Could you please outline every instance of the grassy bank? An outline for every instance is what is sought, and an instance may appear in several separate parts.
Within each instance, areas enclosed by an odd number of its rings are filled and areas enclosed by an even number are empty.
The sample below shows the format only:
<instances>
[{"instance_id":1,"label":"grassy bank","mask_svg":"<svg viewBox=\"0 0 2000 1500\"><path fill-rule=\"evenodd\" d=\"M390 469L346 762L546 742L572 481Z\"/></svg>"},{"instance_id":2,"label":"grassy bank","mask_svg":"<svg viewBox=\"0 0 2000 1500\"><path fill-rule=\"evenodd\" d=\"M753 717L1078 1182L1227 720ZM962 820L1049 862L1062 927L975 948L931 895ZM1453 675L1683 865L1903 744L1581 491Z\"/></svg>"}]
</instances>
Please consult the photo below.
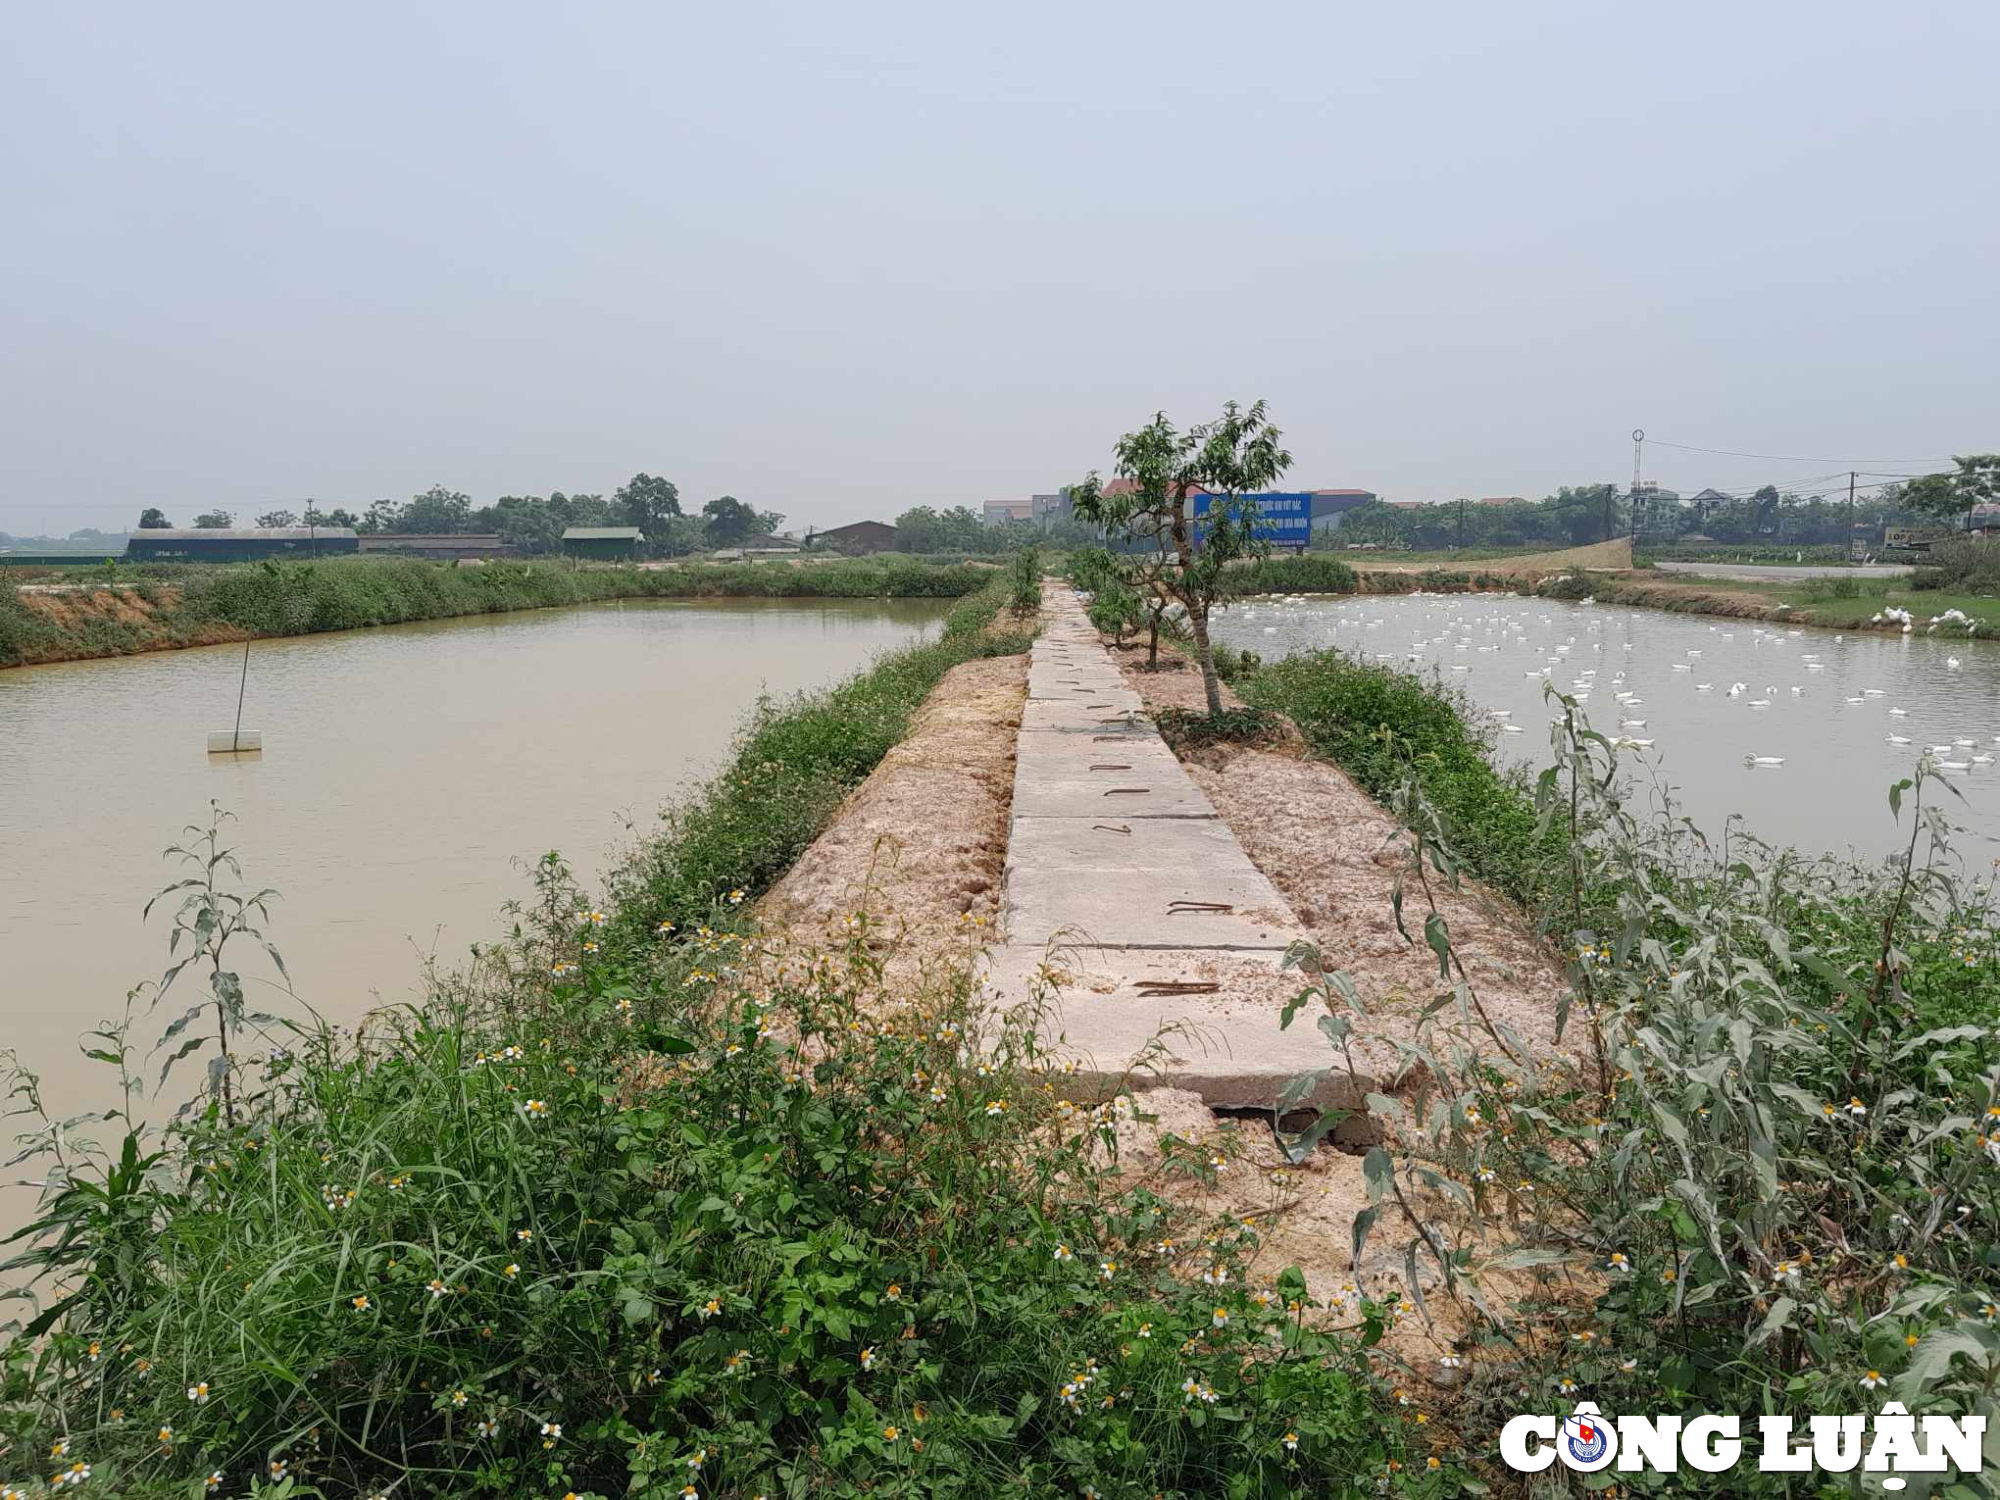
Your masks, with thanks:
<instances>
[{"instance_id":1,"label":"grassy bank","mask_svg":"<svg viewBox=\"0 0 2000 1500\"><path fill-rule=\"evenodd\" d=\"M1936 634L1958 636L2000 634L2000 598L1988 594L1916 587L1911 579L1843 576L1779 582L1700 579L1671 582L1641 574L1545 580L1535 590L1547 597L1594 597L1601 603L1679 612L1780 621L1788 624L1846 630L1877 629L1900 632L1901 623L1885 615L1891 608L1909 612L1919 633L1938 623ZM1963 619L1946 617L1955 609Z\"/></svg>"},{"instance_id":2,"label":"grassy bank","mask_svg":"<svg viewBox=\"0 0 2000 1500\"><path fill-rule=\"evenodd\" d=\"M619 918L639 932L704 909L719 891L734 887L756 894L783 874L823 828L837 805L905 734L911 717L942 676L958 663L981 656L1014 654L1027 649L1031 624L995 631L1013 591L1012 580L989 571L982 575L987 586L952 609L939 639L885 655L870 670L831 690L761 703L745 727L732 766L695 796L663 811L663 833L646 842L614 880Z\"/></svg>"},{"instance_id":3,"label":"grassy bank","mask_svg":"<svg viewBox=\"0 0 2000 1500\"><path fill-rule=\"evenodd\" d=\"M963 597L985 586L992 570L970 565L938 567L898 560L854 559L795 566L786 563L690 564L658 569L519 562L461 566L408 559L353 558L314 562L195 567L80 570L55 593L41 587L25 591L0 579L0 667L125 654L256 637L288 636L479 614L572 605L608 599L747 597L800 598Z\"/></svg>"}]
</instances>

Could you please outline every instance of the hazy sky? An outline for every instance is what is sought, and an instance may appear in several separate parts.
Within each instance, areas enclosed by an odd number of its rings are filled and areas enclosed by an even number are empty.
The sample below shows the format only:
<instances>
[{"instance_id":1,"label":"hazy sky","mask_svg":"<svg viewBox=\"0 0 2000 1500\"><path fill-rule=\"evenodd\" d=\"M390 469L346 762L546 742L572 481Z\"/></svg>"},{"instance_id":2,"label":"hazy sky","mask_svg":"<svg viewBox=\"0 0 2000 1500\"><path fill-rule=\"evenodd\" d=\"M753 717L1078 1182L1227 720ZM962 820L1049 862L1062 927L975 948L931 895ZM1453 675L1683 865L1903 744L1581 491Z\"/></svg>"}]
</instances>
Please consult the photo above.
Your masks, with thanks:
<instances>
[{"instance_id":1,"label":"hazy sky","mask_svg":"<svg viewBox=\"0 0 2000 1500\"><path fill-rule=\"evenodd\" d=\"M1296 455L1296 485L1372 487L1391 498L1544 493L1561 483L1630 478L1632 427L1685 444L1828 460L1806 465L1653 450L1648 475L1685 488L1743 486L2000 446L2000 5L1963 3L1376 4L733 4L31 5L10 6L1 62L0 530L123 524L154 503L182 522L211 502L245 512L309 496L354 507L440 482L474 495L610 490L636 469L668 475L691 506L725 492L818 526L1047 489L1109 462L1110 442L1158 408L1194 421L1230 397L1267 397Z\"/></svg>"}]
</instances>

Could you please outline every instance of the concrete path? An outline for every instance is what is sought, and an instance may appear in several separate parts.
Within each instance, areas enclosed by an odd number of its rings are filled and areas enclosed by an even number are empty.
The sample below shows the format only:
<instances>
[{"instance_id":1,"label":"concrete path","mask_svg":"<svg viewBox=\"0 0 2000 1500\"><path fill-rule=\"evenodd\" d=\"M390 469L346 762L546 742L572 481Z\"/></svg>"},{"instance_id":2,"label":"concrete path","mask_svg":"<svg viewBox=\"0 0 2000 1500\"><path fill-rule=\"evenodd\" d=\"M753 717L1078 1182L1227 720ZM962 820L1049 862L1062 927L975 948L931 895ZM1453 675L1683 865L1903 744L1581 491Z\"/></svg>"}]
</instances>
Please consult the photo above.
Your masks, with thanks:
<instances>
[{"instance_id":1,"label":"concrete path","mask_svg":"<svg viewBox=\"0 0 2000 1500\"><path fill-rule=\"evenodd\" d=\"M1038 998L1053 1008L1062 1045L1086 1074L1113 1082L1144 1056L1155 1080L1198 1091L1210 1105L1270 1107L1290 1077L1338 1061L1307 1010L1291 1030L1279 1031L1278 1012L1303 983L1279 963L1303 926L1159 737L1066 585L1044 584L1051 619L1032 651L1028 699L1019 734L1002 918L1003 946L989 954L988 988L1003 1005ZM1322 1087L1316 1102L1359 1105L1345 1076Z\"/></svg>"}]
</instances>

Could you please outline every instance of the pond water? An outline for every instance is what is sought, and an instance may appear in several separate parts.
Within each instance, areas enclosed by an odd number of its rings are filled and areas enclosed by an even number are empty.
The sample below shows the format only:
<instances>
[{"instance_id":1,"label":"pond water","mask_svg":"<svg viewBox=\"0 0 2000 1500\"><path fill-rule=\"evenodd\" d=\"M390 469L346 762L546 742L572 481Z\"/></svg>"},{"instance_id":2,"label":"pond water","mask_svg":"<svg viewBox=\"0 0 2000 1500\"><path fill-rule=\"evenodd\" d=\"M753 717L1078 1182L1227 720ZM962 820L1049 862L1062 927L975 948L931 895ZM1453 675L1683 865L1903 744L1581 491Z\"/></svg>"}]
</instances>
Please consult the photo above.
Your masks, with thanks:
<instances>
[{"instance_id":1,"label":"pond water","mask_svg":"<svg viewBox=\"0 0 2000 1500\"><path fill-rule=\"evenodd\" d=\"M1884 855L1900 844L1887 803L1888 785L1911 773L1919 754L1930 749L1963 799L1944 798L1948 813L1968 830L1958 843L1968 871L1984 873L2000 853L2000 645L1908 635L1836 632L1500 595L1416 595L1397 597L1266 599L1233 606L1214 620L1214 639L1273 658L1329 646L1457 687L1489 717L1502 758L1538 766L1550 762L1548 682L1579 697L1594 729L1632 742L1626 756L1640 775L1672 788L1682 810L1714 837L1732 812L1762 839L1812 852ZM1746 756L1783 764L1745 764Z\"/></svg>"},{"instance_id":2,"label":"pond water","mask_svg":"<svg viewBox=\"0 0 2000 1500\"><path fill-rule=\"evenodd\" d=\"M529 890L519 863L559 847L588 882L631 824L646 831L661 803L719 760L756 697L823 685L849 675L882 650L910 642L943 615L943 601L635 601L254 643L242 723L263 733L261 756L207 756L206 733L233 725L243 648L218 647L0 672L0 1043L47 1075L55 1107L116 1097L73 1045L87 1027L121 1012L126 991L165 967L171 902L141 923L144 901L179 873L159 856L215 800L238 817L233 830L248 881L280 892L269 927L300 995L337 1023L410 992L425 954L455 963L471 944L504 931L500 904ZM255 1009L277 976L267 963L244 965ZM161 1027L138 1028L148 1046Z\"/></svg>"}]
</instances>

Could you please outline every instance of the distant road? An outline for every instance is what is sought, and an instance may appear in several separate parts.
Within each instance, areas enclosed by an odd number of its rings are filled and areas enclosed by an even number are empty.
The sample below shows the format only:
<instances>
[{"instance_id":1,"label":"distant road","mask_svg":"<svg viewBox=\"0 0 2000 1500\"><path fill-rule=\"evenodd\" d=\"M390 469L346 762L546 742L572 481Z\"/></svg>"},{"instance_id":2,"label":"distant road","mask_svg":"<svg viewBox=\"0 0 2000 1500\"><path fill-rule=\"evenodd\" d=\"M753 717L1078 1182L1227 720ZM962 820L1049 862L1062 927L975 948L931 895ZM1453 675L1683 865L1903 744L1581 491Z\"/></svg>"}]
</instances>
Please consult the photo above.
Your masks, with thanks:
<instances>
[{"instance_id":1,"label":"distant road","mask_svg":"<svg viewBox=\"0 0 2000 1500\"><path fill-rule=\"evenodd\" d=\"M1880 564L1846 566L1832 565L1767 565L1662 561L1654 565L1658 571L1723 579L1781 582L1805 578L1846 576L1883 578L1910 572L1909 566Z\"/></svg>"}]
</instances>

